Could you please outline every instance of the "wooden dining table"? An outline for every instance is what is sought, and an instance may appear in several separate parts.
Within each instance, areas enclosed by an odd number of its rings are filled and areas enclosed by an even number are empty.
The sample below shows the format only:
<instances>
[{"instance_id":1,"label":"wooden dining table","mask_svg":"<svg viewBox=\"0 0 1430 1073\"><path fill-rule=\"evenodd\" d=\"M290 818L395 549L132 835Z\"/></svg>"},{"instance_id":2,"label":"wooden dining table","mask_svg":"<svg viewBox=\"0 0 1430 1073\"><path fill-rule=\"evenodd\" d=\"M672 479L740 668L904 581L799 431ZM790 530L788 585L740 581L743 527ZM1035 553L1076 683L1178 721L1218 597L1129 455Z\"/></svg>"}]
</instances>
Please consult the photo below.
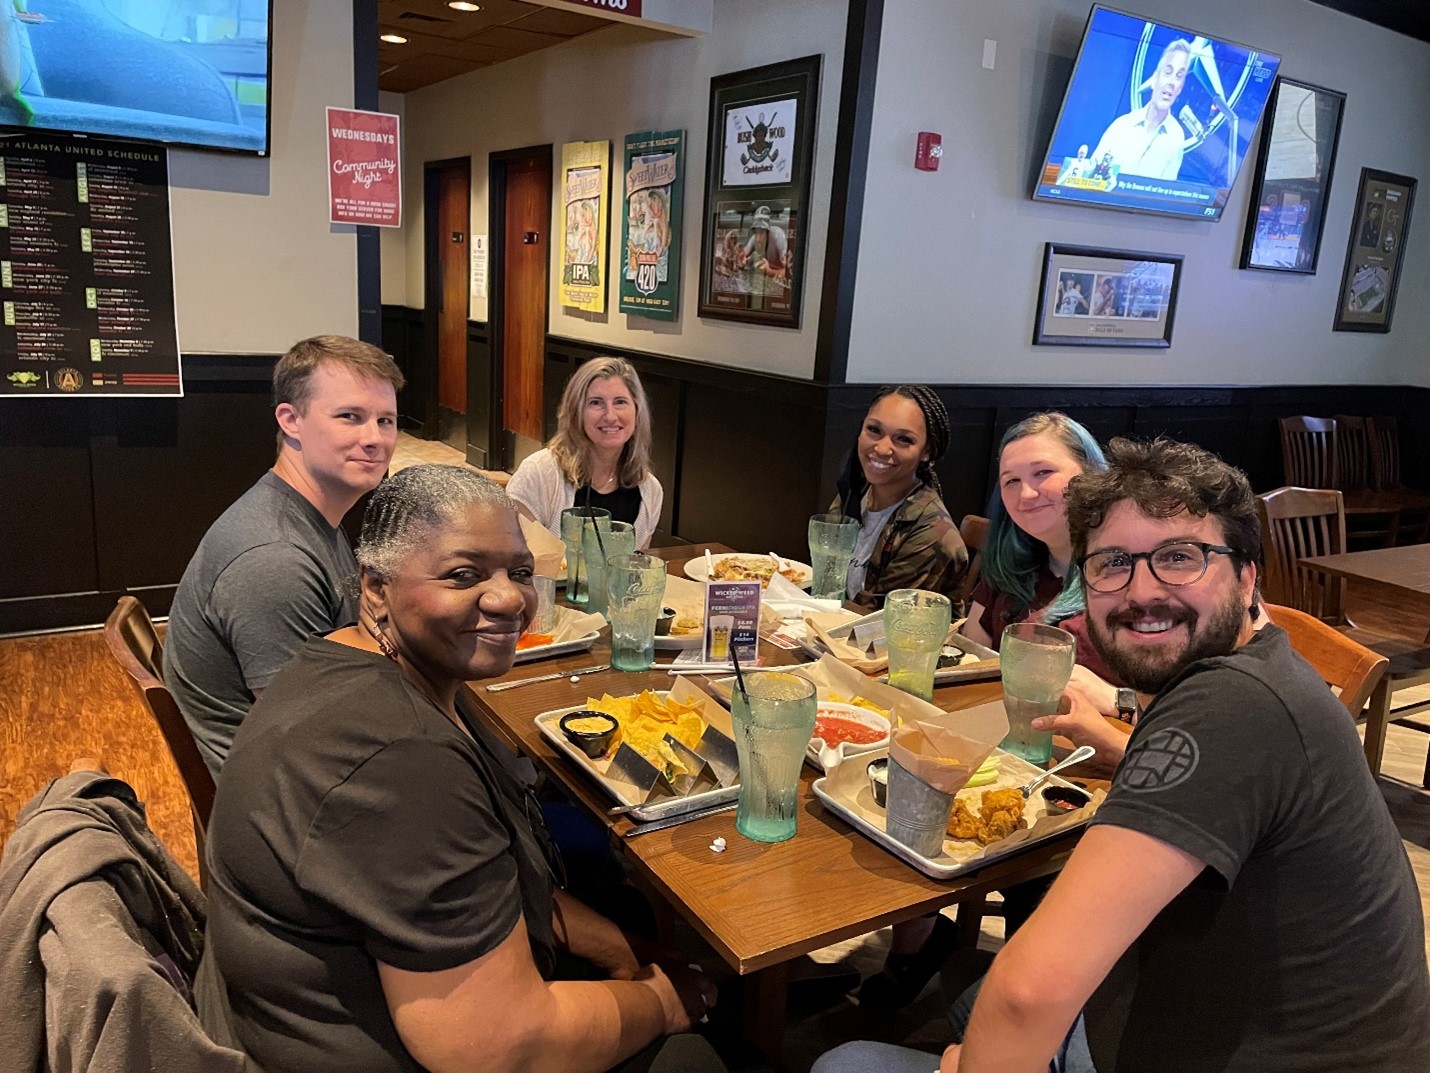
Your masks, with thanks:
<instances>
[{"instance_id":1,"label":"wooden dining table","mask_svg":"<svg viewBox=\"0 0 1430 1073\"><path fill-rule=\"evenodd\" d=\"M674 680L663 665L671 654L657 651L657 666L644 672L603 671L490 693L485 686L609 662L610 648L605 633L591 650L518 666L501 678L469 686L469 698L480 718L508 746L529 759L570 797L608 827L614 844L646 886L668 903L743 980L743 1033L777 1067L781 1060L789 965L804 954L959 902L980 904L985 894L1059 871L1075 845L1081 829L1049 839L967 875L941 881L922 875L827 810L810 789L817 774L806 765L801 778L797 835L775 845L751 841L736 832L732 810L635 837L633 820L608 814L613 802L592 776L546 741L533 720L541 713L582 704L590 696L668 689ZM939 688L934 703L951 712L1000 697L1000 683L984 681ZM708 547L714 553L730 550L715 544L655 550L674 574ZM806 658L761 641L763 666L788 665ZM726 840L723 853L711 848L717 837Z\"/></svg>"},{"instance_id":2,"label":"wooden dining table","mask_svg":"<svg viewBox=\"0 0 1430 1073\"><path fill-rule=\"evenodd\" d=\"M1358 587L1389 599L1416 614L1430 615L1430 544L1412 544L1393 547L1301 558L1298 565L1355 583ZM1400 666L1393 682L1388 674L1373 693L1367 711L1365 745L1367 760L1374 774L1380 771L1390 717L1390 690L1430 680L1430 648L1423 647L1418 650L1411 649L1393 658L1392 667ZM1430 760L1427 760L1427 779L1430 779Z\"/></svg>"}]
</instances>

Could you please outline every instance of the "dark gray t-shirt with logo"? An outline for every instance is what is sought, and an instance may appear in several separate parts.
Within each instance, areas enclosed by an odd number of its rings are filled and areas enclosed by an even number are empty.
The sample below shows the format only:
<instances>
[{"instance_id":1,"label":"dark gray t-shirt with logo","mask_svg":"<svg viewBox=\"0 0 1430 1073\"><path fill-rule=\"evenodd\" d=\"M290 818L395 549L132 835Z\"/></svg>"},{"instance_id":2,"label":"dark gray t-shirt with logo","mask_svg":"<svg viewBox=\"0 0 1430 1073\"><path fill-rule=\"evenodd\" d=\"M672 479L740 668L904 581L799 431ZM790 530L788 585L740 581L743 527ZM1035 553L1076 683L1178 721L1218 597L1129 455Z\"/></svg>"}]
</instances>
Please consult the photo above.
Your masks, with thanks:
<instances>
[{"instance_id":1,"label":"dark gray t-shirt with logo","mask_svg":"<svg viewBox=\"0 0 1430 1073\"><path fill-rule=\"evenodd\" d=\"M1107 799L1092 822L1140 831L1189 853L1207 866L1200 876L1157 916L1111 972L1085 1009L1089 1042L1098 1072L1203 1073L1430 1069L1430 991L1420 899L1405 849L1367 765L1351 719L1313 669L1291 649L1285 632L1269 625L1231 655L1197 661L1160 692L1136 728Z\"/></svg>"},{"instance_id":2,"label":"dark gray t-shirt with logo","mask_svg":"<svg viewBox=\"0 0 1430 1073\"><path fill-rule=\"evenodd\" d=\"M264 689L311 635L327 633L357 620L356 591L348 592L358 567L344 531L330 526L320 511L289 484L270 470L220 517L207 532L184 573L173 600L164 651L164 678L216 779L241 721L254 702L254 689Z\"/></svg>"}]
</instances>

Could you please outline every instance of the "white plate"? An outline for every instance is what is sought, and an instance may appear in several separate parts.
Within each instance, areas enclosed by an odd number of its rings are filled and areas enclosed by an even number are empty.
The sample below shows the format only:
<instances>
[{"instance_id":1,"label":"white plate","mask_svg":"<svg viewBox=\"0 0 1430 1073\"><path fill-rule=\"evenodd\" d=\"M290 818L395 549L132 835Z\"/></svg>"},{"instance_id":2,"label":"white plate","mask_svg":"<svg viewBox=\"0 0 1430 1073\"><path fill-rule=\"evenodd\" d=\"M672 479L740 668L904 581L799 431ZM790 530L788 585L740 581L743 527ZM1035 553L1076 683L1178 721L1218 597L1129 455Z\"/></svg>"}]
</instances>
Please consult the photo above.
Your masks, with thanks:
<instances>
[{"instance_id":1,"label":"white plate","mask_svg":"<svg viewBox=\"0 0 1430 1073\"><path fill-rule=\"evenodd\" d=\"M709 580L705 556L700 556L685 562L684 573L692 580L703 583ZM783 559L785 565L798 571L801 577L793 583L799 587L807 588L812 581L813 571L810 565L792 560ZM716 563L726 559L737 558L770 560L769 556L756 553L724 553L711 555L711 560Z\"/></svg>"},{"instance_id":2,"label":"white plate","mask_svg":"<svg viewBox=\"0 0 1430 1073\"><path fill-rule=\"evenodd\" d=\"M598 638L600 633L594 631L580 637L565 641L518 650L515 655L514 664L519 664L550 657L589 650Z\"/></svg>"}]
</instances>

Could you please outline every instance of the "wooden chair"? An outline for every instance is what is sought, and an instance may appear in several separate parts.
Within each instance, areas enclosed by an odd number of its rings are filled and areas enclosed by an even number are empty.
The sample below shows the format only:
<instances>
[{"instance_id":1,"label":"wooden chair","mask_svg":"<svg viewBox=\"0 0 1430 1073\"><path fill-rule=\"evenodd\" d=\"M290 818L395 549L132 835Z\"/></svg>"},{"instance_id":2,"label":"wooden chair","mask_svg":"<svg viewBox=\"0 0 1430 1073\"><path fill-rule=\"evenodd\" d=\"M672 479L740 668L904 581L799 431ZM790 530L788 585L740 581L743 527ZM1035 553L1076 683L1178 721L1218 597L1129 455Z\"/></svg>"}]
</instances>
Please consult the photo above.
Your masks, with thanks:
<instances>
[{"instance_id":1,"label":"wooden chair","mask_svg":"<svg viewBox=\"0 0 1430 1073\"><path fill-rule=\"evenodd\" d=\"M1343 553L1346 549L1345 519L1341 491L1333 489L1283 487L1257 497L1263 536L1265 569L1261 584L1263 595L1274 603L1295 608L1334 626L1344 623L1344 580L1330 577L1298 565L1298 559L1310 556Z\"/></svg>"},{"instance_id":2,"label":"wooden chair","mask_svg":"<svg viewBox=\"0 0 1430 1073\"><path fill-rule=\"evenodd\" d=\"M1345 518L1339 490L1284 488L1257 496L1266 568L1261 584L1264 597L1276 604L1288 606L1322 621L1359 644L1388 659L1388 667L1370 696L1365 739L1365 753L1373 774L1380 773L1387 727L1391 720L1391 696L1396 690L1430 681L1430 636L1421 645L1358 628L1344 611L1345 582L1299 565L1300 558L1341 553L1345 550ZM1398 718L1394 723L1426 733L1430 728ZM1423 782L1430 785L1430 757Z\"/></svg>"},{"instance_id":3,"label":"wooden chair","mask_svg":"<svg viewBox=\"0 0 1430 1073\"><path fill-rule=\"evenodd\" d=\"M1364 490L1371 487L1371 457L1369 419L1359 416L1337 414L1330 420L1334 421L1337 449L1338 482L1335 486L1346 492Z\"/></svg>"},{"instance_id":4,"label":"wooden chair","mask_svg":"<svg viewBox=\"0 0 1430 1073\"><path fill-rule=\"evenodd\" d=\"M965 607L980 577L982 554L986 544L990 525L989 518L971 514L966 515L959 527L960 537L970 553L970 563L958 595L958 600Z\"/></svg>"},{"instance_id":5,"label":"wooden chair","mask_svg":"<svg viewBox=\"0 0 1430 1073\"><path fill-rule=\"evenodd\" d=\"M1334 419L1303 416L1279 418L1285 485L1306 488L1340 488L1337 427Z\"/></svg>"},{"instance_id":6,"label":"wooden chair","mask_svg":"<svg viewBox=\"0 0 1430 1073\"><path fill-rule=\"evenodd\" d=\"M1396 497L1402 505L1396 543L1423 543L1430 539L1430 497L1407 487L1402 483L1397 421L1391 415L1367 418L1368 428L1367 435L1370 463L1370 488L1377 493Z\"/></svg>"},{"instance_id":7,"label":"wooden chair","mask_svg":"<svg viewBox=\"0 0 1430 1073\"><path fill-rule=\"evenodd\" d=\"M1354 720L1359 720L1367 703L1388 668L1389 658L1367 648L1311 615L1287 606L1262 603L1272 623L1286 631L1293 649L1310 663L1328 685L1339 689L1339 699Z\"/></svg>"},{"instance_id":8,"label":"wooden chair","mask_svg":"<svg viewBox=\"0 0 1430 1073\"><path fill-rule=\"evenodd\" d=\"M104 625L105 640L116 660L132 680L138 693L158 725L169 752L178 769L190 800L201 884L206 890L207 876L205 854L206 832L214 801L215 784L187 724L162 680L162 646L147 611L137 599L127 595L121 597Z\"/></svg>"}]
</instances>

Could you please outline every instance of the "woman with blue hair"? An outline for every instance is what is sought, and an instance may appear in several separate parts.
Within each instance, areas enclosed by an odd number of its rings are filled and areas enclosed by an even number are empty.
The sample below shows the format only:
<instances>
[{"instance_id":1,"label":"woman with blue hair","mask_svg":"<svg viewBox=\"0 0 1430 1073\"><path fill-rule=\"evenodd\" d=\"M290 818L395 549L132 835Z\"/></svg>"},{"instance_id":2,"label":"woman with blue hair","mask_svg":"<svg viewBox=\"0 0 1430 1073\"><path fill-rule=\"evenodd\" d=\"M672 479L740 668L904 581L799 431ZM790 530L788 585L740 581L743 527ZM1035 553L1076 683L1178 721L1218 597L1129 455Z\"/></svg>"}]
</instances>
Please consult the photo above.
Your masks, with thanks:
<instances>
[{"instance_id":1,"label":"woman with blue hair","mask_svg":"<svg viewBox=\"0 0 1430 1073\"><path fill-rule=\"evenodd\" d=\"M1071 562L1071 541L1064 513L1064 498L1069 481L1089 469L1106 468L1102 450L1087 429L1063 413L1051 412L1032 415L1008 429L1000 443L997 485L988 505L990 524L980 579L971 596L971 608L961 631L972 640L996 649L1006 625L1031 619L1062 627L1078 637L1078 662L1106 681L1111 675L1086 636L1083 620L1084 604L1077 565Z\"/></svg>"}]
</instances>

